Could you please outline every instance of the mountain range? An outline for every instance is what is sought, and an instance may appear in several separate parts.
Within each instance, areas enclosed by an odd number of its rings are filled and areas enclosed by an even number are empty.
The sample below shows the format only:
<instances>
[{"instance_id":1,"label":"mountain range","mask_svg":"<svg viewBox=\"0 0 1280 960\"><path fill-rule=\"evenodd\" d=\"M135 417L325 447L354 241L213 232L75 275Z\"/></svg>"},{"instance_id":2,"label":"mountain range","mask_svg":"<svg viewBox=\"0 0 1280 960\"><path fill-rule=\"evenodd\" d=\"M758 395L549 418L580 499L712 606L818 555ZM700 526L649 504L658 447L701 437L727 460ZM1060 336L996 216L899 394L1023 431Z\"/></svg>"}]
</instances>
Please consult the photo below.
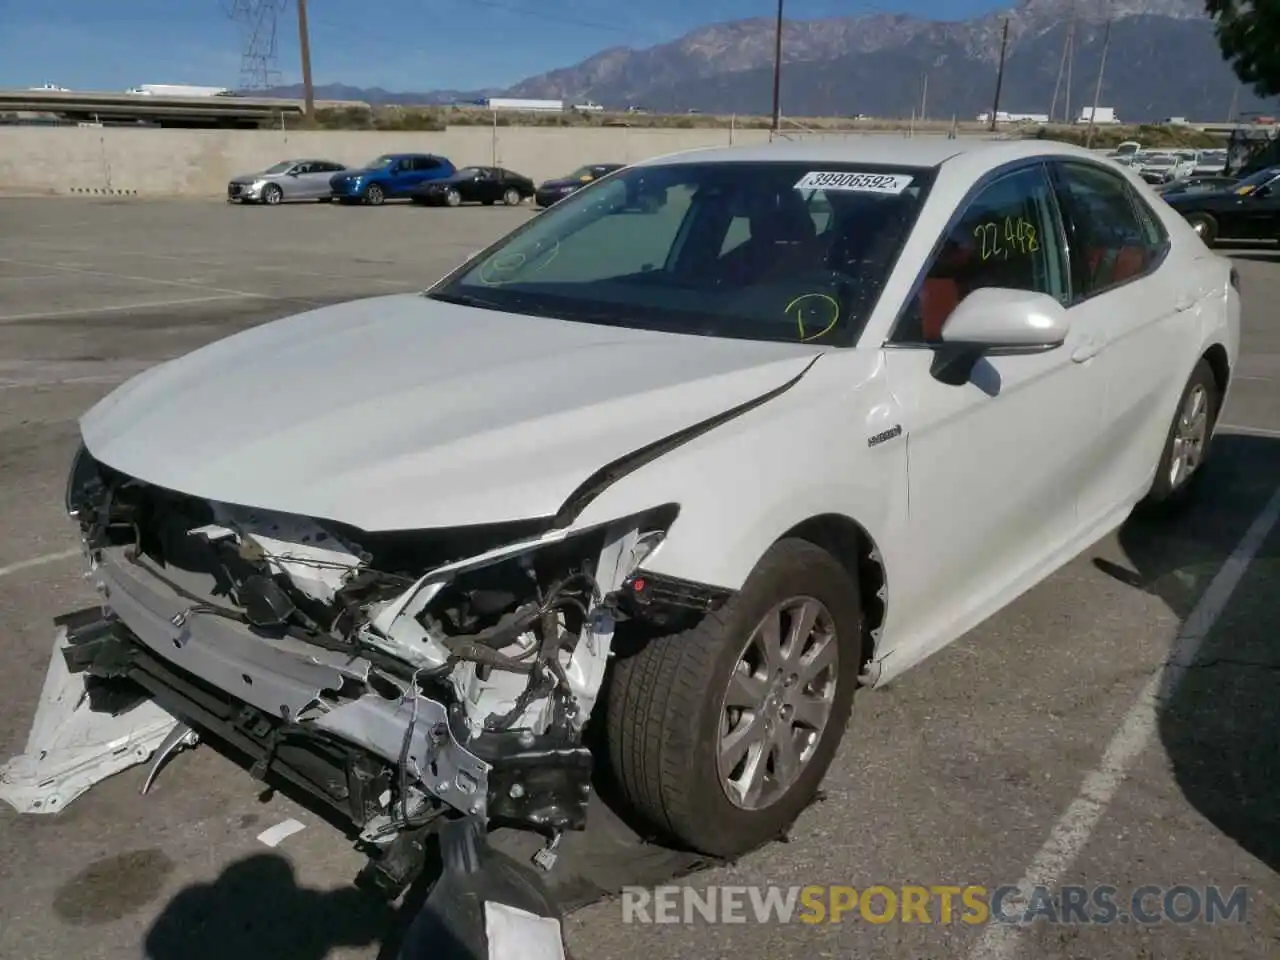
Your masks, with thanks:
<instances>
[{"instance_id":1,"label":"mountain range","mask_svg":"<svg viewBox=\"0 0 1280 960\"><path fill-rule=\"evenodd\" d=\"M1011 112L1077 116L1092 103L1105 49L1099 105L1114 107L1124 121L1141 122L1176 116L1205 120L1225 119L1234 106L1240 112L1270 112L1275 106L1241 87L1220 53L1201 0L1020 0L1015 7L963 21L936 21L890 14L784 22L781 112L789 116L969 117L992 108L1005 23L1008 33L1000 109ZM615 46L574 65L531 77L505 89L401 93L333 84L316 87L317 99L360 99L373 104L443 104L494 96L591 100L616 110L635 105L654 112L766 114L771 111L775 21L761 18L709 24L668 43L642 49ZM277 95L300 96L300 86L271 90Z\"/></svg>"}]
</instances>

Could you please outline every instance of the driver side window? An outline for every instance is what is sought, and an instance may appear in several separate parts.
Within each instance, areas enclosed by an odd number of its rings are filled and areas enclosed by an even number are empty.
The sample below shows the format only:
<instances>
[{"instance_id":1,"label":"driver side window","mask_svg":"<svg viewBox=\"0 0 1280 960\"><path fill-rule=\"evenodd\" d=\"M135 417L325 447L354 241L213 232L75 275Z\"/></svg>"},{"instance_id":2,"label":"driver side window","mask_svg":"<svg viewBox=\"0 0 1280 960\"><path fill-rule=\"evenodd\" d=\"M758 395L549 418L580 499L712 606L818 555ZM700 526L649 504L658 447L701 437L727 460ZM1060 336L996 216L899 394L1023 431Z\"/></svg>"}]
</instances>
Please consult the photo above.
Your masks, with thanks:
<instances>
[{"instance_id":1,"label":"driver side window","mask_svg":"<svg viewBox=\"0 0 1280 960\"><path fill-rule=\"evenodd\" d=\"M983 287L1011 288L1047 294L1065 304L1070 299L1052 189L1043 166L1037 165L1012 172L992 182L973 198L942 239L915 294L907 304L890 341L903 344L930 344L939 343L948 317L968 294Z\"/></svg>"}]
</instances>

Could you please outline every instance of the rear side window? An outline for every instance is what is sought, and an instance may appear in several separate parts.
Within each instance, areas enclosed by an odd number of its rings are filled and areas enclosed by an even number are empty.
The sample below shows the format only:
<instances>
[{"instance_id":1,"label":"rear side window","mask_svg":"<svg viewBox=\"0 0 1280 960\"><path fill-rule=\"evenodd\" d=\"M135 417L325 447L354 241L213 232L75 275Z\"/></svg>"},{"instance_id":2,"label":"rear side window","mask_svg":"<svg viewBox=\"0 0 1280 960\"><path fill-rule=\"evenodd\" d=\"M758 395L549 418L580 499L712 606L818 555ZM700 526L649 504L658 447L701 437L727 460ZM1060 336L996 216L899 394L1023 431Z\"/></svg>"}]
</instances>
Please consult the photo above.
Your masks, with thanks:
<instances>
[{"instance_id":1,"label":"rear side window","mask_svg":"<svg viewBox=\"0 0 1280 960\"><path fill-rule=\"evenodd\" d=\"M1066 216L1076 300L1086 299L1143 276L1152 270L1164 252L1166 238L1153 213L1142 214L1138 205L1141 201L1123 178L1093 164L1064 162L1057 167L1059 197Z\"/></svg>"}]
</instances>

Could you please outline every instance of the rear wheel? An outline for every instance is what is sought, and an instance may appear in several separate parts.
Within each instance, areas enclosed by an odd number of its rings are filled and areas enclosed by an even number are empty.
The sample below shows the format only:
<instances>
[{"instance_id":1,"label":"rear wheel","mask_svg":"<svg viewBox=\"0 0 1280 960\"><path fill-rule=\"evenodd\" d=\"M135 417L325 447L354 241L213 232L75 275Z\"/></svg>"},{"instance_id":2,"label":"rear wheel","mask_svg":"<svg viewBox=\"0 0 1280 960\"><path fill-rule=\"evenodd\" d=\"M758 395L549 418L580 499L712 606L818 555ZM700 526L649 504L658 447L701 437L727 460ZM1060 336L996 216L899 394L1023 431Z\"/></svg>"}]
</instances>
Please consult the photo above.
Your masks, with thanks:
<instances>
[{"instance_id":1,"label":"rear wheel","mask_svg":"<svg viewBox=\"0 0 1280 960\"><path fill-rule=\"evenodd\" d=\"M1205 213L1193 213L1187 215L1186 220L1192 227L1206 245L1212 246L1218 237L1218 224L1215 218Z\"/></svg>"},{"instance_id":2,"label":"rear wheel","mask_svg":"<svg viewBox=\"0 0 1280 960\"><path fill-rule=\"evenodd\" d=\"M807 541L792 539L778 542L762 559L737 595L688 631L651 640L636 654L616 660L606 698L609 755L625 796L641 815L668 836L706 854L735 857L782 835L814 797L845 731L861 664L861 615L856 583L830 554Z\"/></svg>"},{"instance_id":3,"label":"rear wheel","mask_svg":"<svg viewBox=\"0 0 1280 960\"><path fill-rule=\"evenodd\" d=\"M385 200L385 192L379 184L375 183L369 185L365 191L364 200L368 205L381 205Z\"/></svg>"},{"instance_id":4,"label":"rear wheel","mask_svg":"<svg viewBox=\"0 0 1280 960\"><path fill-rule=\"evenodd\" d=\"M1183 391L1162 452L1153 486L1146 499L1147 504L1154 506L1179 506L1185 503L1193 492L1206 460L1221 402L1215 376L1207 361L1202 358L1196 366Z\"/></svg>"}]
</instances>

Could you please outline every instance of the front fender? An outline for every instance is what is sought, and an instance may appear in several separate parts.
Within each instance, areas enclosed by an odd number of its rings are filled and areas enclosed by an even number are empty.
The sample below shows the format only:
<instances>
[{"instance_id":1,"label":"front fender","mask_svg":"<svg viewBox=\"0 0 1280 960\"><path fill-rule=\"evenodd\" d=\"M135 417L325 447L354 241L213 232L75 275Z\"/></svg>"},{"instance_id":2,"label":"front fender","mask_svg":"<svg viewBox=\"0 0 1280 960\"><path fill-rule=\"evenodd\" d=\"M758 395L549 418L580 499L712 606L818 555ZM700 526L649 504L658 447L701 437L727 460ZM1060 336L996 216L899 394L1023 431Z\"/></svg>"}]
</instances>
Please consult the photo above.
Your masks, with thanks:
<instances>
[{"instance_id":1,"label":"front fender","mask_svg":"<svg viewBox=\"0 0 1280 960\"><path fill-rule=\"evenodd\" d=\"M679 503L681 511L662 545L643 564L651 572L735 590L740 588L764 552L791 529L814 516L836 514L857 521L880 547L886 568L893 564L894 529L904 521L906 506L906 447L902 437L872 446L867 441L901 423L896 402L887 389L878 353L868 355L849 350L823 356L795 387L757 408L668 453L605 489L576 520L586 526L667 502Z\"/></svg>"}]
</instances>

